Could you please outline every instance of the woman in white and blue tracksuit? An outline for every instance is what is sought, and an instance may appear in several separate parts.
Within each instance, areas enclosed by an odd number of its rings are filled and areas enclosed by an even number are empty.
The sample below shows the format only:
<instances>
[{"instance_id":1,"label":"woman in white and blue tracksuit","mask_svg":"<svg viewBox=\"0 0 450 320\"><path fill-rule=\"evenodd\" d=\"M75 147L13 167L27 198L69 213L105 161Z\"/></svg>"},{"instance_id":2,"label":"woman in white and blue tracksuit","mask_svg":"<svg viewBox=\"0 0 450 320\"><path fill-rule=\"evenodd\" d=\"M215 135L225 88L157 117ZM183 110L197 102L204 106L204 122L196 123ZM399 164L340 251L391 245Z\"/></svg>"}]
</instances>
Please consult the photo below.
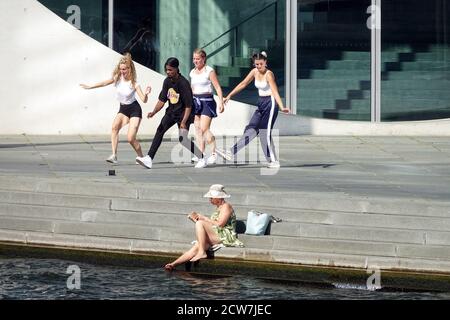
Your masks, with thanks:
<instances>
[{"instance_id":1,"label":"woman in white and blue tracksuit","mask_svg":"<svg viewBox=\"0 0 450 320\"><path fill-rule=\"evenodd\" d=\"M254 113L249 123L246 127L243 135L237 143L228 151L221 150L217 148L216 152L227 160L232 160L239 150L243 148L253 139L259 135L264 154L268 162L268 168L279 168L280 164L275 154L275 150L272 139L272 130L278 114L279 109L285 113L289 113L290 109L284 106L278 91L273 72L267 69L267 55L264 51L253 56L253 60L255 68L251 70L247 77L232 90L224 100L225 105L230 100L232 96L236 94L245 88L254 80L259 93L259 97L257 105L257 109ZM261 129L263 134L260 134Z\"/></svg>"}]
</instances>

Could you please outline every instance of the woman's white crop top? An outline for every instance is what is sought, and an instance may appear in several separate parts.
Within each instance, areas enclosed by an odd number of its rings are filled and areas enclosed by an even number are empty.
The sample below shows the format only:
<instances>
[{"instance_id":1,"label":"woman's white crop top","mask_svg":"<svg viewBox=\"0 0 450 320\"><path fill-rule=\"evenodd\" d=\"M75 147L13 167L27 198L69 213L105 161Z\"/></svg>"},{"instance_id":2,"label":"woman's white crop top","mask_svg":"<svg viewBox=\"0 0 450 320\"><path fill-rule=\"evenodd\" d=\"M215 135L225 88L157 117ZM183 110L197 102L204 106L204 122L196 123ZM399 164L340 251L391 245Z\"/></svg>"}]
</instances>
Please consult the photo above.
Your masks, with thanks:
<instances>
[{"instance_id":1,"label":"woman's white crop top","mask_svg":"<svg viewBox=\"0 0 450 320\"><path fill-rule=\"evenodd\" d=\"M259 96L268 96L272 95L272 92L269 84L266 78L267 72L264 75L263 79L262 81L258 81L255 76L255 86L258 90Z\"/></svg>"},{"instance_id":2,"label":"woman's white crop top","mask_svg":"<svg viewBox=\"0 0 450 320\"><path fill-rule=\"evenodd\" d=\"M196 73L194 68L190 73L191 83L193 94L208 94L208 93L212 94L213 92L212 84L210 79L209 78L210 74L213 70L210 66L205 66L202 71L201 73Z\"/></svg>"}]
</instances>

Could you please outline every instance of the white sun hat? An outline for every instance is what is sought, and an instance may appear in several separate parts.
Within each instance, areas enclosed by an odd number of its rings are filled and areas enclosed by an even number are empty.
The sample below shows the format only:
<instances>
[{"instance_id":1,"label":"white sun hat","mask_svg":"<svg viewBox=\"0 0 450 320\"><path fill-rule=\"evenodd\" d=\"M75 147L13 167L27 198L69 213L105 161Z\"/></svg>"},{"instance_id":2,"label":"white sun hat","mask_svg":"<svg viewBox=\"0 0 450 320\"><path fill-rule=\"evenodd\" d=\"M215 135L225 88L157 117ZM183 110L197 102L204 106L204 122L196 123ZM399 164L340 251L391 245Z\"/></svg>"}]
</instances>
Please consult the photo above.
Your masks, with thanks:
<instances>
[{"instance_id":1,"label":"white sun hat","mask_svg":"<svg viewBox=\"0 0 450 320\"><path fill-rule=\"evenodd\" d=\"M204 196L206 198L228 198L231 196L223 189L226 188L222 185L218 184L214 184L213 186L212 184L209 190Z\"/></svg>"}]
</instances>

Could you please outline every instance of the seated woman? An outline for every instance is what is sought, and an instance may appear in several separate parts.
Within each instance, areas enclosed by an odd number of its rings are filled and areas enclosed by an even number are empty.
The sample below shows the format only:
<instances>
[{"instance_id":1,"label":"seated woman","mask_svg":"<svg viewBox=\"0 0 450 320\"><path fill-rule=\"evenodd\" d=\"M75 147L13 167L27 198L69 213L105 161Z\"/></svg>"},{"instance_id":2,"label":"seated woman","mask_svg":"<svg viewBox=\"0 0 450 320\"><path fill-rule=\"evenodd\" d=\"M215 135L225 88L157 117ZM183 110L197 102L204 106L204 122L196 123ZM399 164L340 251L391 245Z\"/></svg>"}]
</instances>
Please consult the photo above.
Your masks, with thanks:
<instances>
[{"instance_id":1,"label":"seated woman","mask_svg":"<svg viewBox=\"0 0 450 320\"><path fill-rule=\"evenodd\" d=\"M213 246L220 244L227 246L243 247L243 243L237 239L236 231L236 218L234 210L230 204L224 200L231 196L225 192L224 185L216 184L211 186L209 191L203 196L210 199L210 203L216 206L216 210L209 218L196 212L192 212L188 217L195 222L195 229L197 241L192 248L183 254L173 262L166 264L164 268L169 271L173 270L177 266L189 261L194 262L207 257L206 251Z\"/></svg>"}]
</instances>

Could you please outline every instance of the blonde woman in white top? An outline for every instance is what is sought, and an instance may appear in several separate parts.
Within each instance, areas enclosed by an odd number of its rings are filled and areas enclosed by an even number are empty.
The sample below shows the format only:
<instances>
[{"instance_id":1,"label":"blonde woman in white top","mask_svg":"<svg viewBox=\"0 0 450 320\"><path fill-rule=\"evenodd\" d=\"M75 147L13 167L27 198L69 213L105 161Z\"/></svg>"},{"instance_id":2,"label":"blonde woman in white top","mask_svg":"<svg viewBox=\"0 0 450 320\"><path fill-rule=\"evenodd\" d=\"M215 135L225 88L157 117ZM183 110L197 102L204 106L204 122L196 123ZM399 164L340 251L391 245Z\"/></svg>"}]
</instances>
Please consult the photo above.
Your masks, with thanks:
<instances>
[{"instance_id":1,"label":"blonde woman in white top","mask_svg":"<svg viewBox=\"0 0 450 320\"><path fill-rule=\"evenodd\" d=\"M130 54L126 53L120 60L113 72L112 78L93 85L79 84L83 89L93 89L103 87L114 84L117 90L117 98L120 103L120 108L113 122L111 135L112 153L110 157L105 160L110 163L117 163L117 153L119 138L119 132L125 125L129 124L127 139L130 144L134 149L139 157L143 156L142 150L140 144L136 138L137 134L142 118L142 109L136 99L135 94L137 93L144 104L148 101L148 96L151 91L151 86L146 87L145 94L135 80L137 77L135 67Z\"/></svg>"},{"instance_id":2,"label":"blonde woman in white top","mask_svg":"<svg viewBox=\"0 0 450 320\"><path fill-rule=\"evenodd\" d=\"M213 118L217 117L217 105L213 95L213 86L219 98L219 114L224 111L222 90L215 71L210 67L206 65L207 56L205 51L201 49L196 49L193 53L193 63L195 67L190 73L192 93L193 91L195 119L194 123L196 130L196 137L199 148L203 154L205 151L205 141L211 145L211 156L206 159L204 158L200 159L192 158L199 161L194 168L203 168L210 164L215 164L217 159L215 151L216 147L215 138L210 129L211 123Z\"/></svg>"}]
</instances>

